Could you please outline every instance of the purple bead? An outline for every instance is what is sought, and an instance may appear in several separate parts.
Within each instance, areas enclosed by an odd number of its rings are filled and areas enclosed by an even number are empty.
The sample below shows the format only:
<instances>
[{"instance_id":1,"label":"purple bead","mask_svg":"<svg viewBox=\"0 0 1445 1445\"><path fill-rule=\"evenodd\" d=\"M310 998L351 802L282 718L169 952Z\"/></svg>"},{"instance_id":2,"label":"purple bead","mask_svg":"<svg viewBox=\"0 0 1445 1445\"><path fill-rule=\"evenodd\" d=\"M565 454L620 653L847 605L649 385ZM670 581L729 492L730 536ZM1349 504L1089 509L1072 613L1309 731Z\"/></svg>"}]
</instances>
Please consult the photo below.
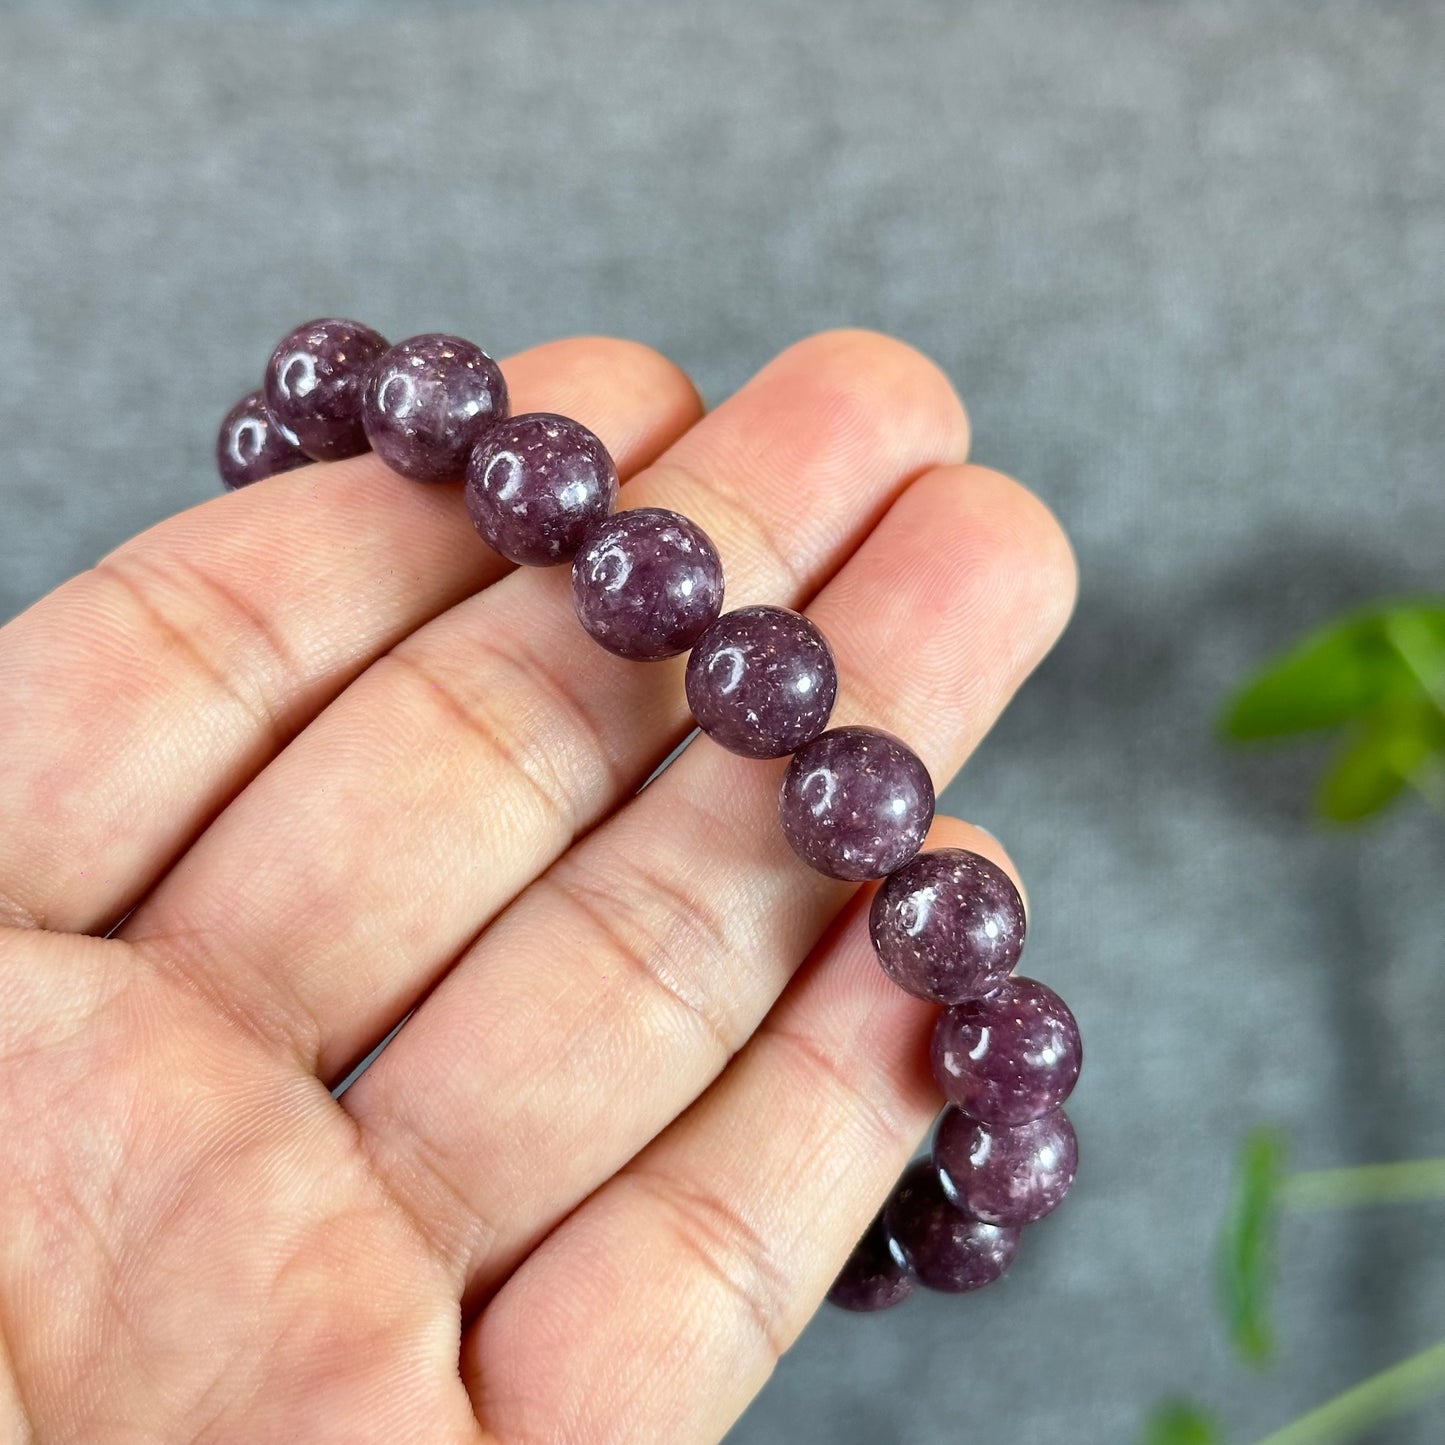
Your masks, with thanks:
<instances>
[{"instance_id":1,"label":"purple bead","mask_svg":"<svg viewBox=\"0 0 1445 1445\"><path fill-rule=\"evenodd\" d=\"M590 527L608 517L616 502L619 481L613 461L598 437L573 419L548 413L527 413L496 423L485 433L467 464L466 505L479 534L503 556L522 565L545 566L572 560Z\"/></svg>"},{"instance_id":2,"label":"purple bead","mask_svg":"<svg viewBox=\"0 0 1445 1445\"><path fill-rule=\"evenodd\" d=\"M932 1042L933 1072L946 1097L969 1115L987 1124L1018 1125L1037 1119L1061 1105L1071 1094L1083 1062L1079 1029L1071 1012L1055 992L1035 980L1017 976L984 999L972 1000L942 1012L935 1025Z\"/></svg>"},{"instance_id":3,"label":"purple bead","mask_svg":"<svg viewBox=\"0 0 1445 1445\"><path fill-rule=\"evenodd\" d=\"M822 633L800 613L772 606L750 606L724 614L699 639L690 656L686 673L686 693L691 711L704 732L732 752L755 758L777 758L793 752L819 735L825 728L837 694L837 672L832 652Z\"/></svg>"},{"instance_id":4,"label":"purple bead","mask_svg":"<svg viewBox=\"0 0 1445 1445\"><path fill-rule=\"evenodd\" d=\"M257 390L246 395L230 410L221 424L216 443L216 457L219 474L226 488L233 490L306 464L309 460L293 437L283 431L267 412L261 392Z\"/></svg>"},{"instance_id":5,"label":"purple bead","mask_svg":"<svg viewBox=\"0 0 1445 1445\"><path fill-rule=\"evenodd\" d=\"M620 656L638 661L672 656L690 648L719 615L724 591L722 564L713 543L695 523L675 512L656 508L641 508L612 515L592 528L574 562L572 584L574 606L584 627L599 644Z\"/></svg>"},{"instance_id":6,"label":"purple bead","mask_svg":"<svg viewBox=\"0 0 1445 1445\"><path fill-rule=\"evenodd\" d=\"M898 869L919 851L934 814L934 789L925 765L904 743L884 731L862 727L844 727L825 732L797 752L786 770L779 796L783 830L794 850L815 869L833 877L853 881L881 877Z\"/></svg>"},{"instance_id":7,"label":"purple bead","mask_svg":"<svg viewBox=\"0 0 1445 1445\"><path fill-rule=\"evenodd\" d=\"M1018 1247L1019 1229L986 1223L953 1206L945 1195L932 1162L926 1158L914 1162L904 1174L885 1208L886 1227L912 1270L924 1287L951 1292L968 1292L997 1281L1010 1265Z\"/></svg>"},{"instance_id":8,"label":"purple bead","mask_svg":"<svg viewBox=\"0 0 1445 1445\"><path fill-rule=\"evenodd\" d=\"M934 1141L933 1160L944 1193L954 1205L988 1223L1019 1227L1044 1217L1061 1203L1074 1180L1078 1159L1077 1138L1064 1110L1058 1108L1032 1121L1011 1127L981 1123L952 1107L944 1113Z\"/></svg>"},{"instance_id":9,"label":"purple bead","mask_svg":"<svg viewBox=\"0 0 1445 1445\"><path fill-rule=\"evenodd\" d=\"M507 415L508 391L499 367L487 353L472 343L452 335L431 332L392 345L372 366L363 393L362 420L369 445L393 471L422 483L456 482L464 475L472 448L491 424Z\"/></svg>"},{"instance_id":10,"label":"purple bead","mask_svg":"<svg viewBox=\"0 0 1445 1445\"><path fill-rule=\"evenodd\" d=\"M333 318L313 320L293 330L276 345L266 368L263 390L266 405L273 418L295 435L302 450L315 461L339 460L366 452L368 446L362 419L363 394L370 368L388 347L380 333L353 321Z\"/></svg>"},{"instance_id":11,"label":"purple bead","mask_svg":"<svg viewBox=\"0 0 1445 1445\"><path fill-rule=\"evenodd\" d=\"M874 1312L896 1306L913 1293L915 1281L895 1243L891 1240L880 1212L853 1250L827 1295L829 1302L842 1308L858 1312Z\"/></svg>"},{"instance_id":12,"label":"purple bead","mask_svg":"<svg viewBox=\"0 0 1445 1445\"><path fill-rule=\"evenodd\" d=\"M900 987L921 998L950 1006L988 993L1002 983L1016 965L1024 943L1026 928L1024 906L1017 890L1005 871L978 854L953 847L922 853L891 875L875 895L870 912L870 934L882 967Z\"/></svg>"}]
</instances>

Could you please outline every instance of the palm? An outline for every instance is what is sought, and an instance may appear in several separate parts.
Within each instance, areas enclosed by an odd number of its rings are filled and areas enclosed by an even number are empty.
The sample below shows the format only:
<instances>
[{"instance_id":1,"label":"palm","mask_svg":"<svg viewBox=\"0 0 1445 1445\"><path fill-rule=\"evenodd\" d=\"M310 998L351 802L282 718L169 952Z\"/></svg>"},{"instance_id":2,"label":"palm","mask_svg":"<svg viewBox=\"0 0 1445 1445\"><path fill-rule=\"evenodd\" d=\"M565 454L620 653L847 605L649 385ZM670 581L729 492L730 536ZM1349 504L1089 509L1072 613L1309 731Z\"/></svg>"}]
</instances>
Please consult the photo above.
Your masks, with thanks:
<instances>
[{"instance_id":1,"label":"palm","mask_svg":"<svg viewBox=\"0 0 1445 1445\"><path fill-rule=\"evenodd\" d=\"M559 573L504 574L468 531L453 491L404 485L371 458L283 475L158 527L0 632L0 1047L0 1418L12 1439L54 1442L716 1441L796 1334L926 1125L935 1102L918 1058L929 1011L882 982L848 893L792 860L774 825L775 771L701 744L638 795L687 726L675 666L631 667L593 649L572 623ZM706 420L684 378L653 354L618 343L568 341L525 354L507 367L516 409L568 411L598 430L631 480L625 502L659 501L694 515L718 541L729 570L729 602L807 603L840 655L840 720L865 719L908 735L942 780L954 771L1061 626L1073 592L1070 555L1049 515L1012 482L962 463L967 423L946 385L921 358L882 338L838 334L796 346ZM340 1101L328 1089L413 1007L406 1030ZM939 833L998 856L987 837L944 819Z\"/></svg>"}]
</instances>

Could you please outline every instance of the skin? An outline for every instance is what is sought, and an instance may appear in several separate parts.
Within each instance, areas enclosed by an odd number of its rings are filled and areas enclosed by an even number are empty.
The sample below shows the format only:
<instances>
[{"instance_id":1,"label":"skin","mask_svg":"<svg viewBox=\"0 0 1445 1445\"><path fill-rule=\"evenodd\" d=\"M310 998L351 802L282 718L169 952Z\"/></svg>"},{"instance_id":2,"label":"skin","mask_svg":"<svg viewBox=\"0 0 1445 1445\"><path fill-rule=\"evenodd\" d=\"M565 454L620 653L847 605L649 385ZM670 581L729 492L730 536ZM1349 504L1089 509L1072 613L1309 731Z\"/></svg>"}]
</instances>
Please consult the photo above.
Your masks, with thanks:
<instances>
[{"instance_id":1,"label":"skin","mask_svg":"<svg viewBox=\"0 0 1445 1445\"><path fill-rule=\"evenodd\" d=\"M628 664L592 645L570 615L566 569L513 571L475 539L457 489L409 485L370 457L294 471L199 506L139 536L0 631L0 1440L56 1445L303 1441L311 1445L716 1442L800 1331L940 1106L925 1065L932 1009L891 986L871 956L863 891L815 875L788 850L775 818L781 763L754 763L701 740L645 792L636 790L687 730L682 663ZM894 340L850 331L798 343L706 418L686 376L642 346L594 338L551 343L505 364L515 409L570 413L601 435L626 479L622 504L672 506L707 528L728 567L728 602L803 606L834 643L841 674L836 723L867 722L902 734L946 784L1065 625L1075 590L1073 556L1050 513L1015 481L968 463L964 408L933 364ZM411 1008L416 1013L377 1064L337 1101L329 1089ZM986 833L940 818L931 839L1009 861Z\"/></svg>"}]
</instances>

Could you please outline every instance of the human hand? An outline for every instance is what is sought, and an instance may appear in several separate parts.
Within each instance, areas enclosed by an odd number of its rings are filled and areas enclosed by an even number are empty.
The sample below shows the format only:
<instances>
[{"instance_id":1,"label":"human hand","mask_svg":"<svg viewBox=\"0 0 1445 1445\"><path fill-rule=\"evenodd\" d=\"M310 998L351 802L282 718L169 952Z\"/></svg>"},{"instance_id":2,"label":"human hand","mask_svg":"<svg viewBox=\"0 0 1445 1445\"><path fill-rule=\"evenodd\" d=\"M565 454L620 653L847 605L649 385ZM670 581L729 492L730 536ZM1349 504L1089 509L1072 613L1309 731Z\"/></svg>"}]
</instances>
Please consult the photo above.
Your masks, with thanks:
<instances>
[{"instance_id":1,"label":"human hand","mask_svg":"<svg viewBox=\"0 0 1445 1445\"><path fill-rule=\"evenodd\" d=\"M511 573L467 525L459 489L411 485L370 457L290 472L192 509L140 536L0 630L0 1402L0 1439L55 1445L705 1442L719 1439L806 1321L938 1108L925 1051L934 1010L896 989L875 964L856 892L802 865L777 827L778 764L750 762L701 739L643 793L637 790L688 730L680 663L627 664L593 645L572 617L566 568ZM838 332L795 345L708 417L675 367L632 343L574 339L531 350L505 365L515 409L567 412L599 433L628 479L622 503L675 506L711 533L727 565L728 602L805 605L836 648L841 685L835 719L899 732L945 784L1061 629L1074 596L1073 557L1051 515L1015 482L966 463L968 422L945 379L914 351L879 336ZM377 1063L338 1101L329 1090L413 1007L417 1011ZM931 838L1005 860L987 834L941 818Z\"/></svg>"}]
</instances>

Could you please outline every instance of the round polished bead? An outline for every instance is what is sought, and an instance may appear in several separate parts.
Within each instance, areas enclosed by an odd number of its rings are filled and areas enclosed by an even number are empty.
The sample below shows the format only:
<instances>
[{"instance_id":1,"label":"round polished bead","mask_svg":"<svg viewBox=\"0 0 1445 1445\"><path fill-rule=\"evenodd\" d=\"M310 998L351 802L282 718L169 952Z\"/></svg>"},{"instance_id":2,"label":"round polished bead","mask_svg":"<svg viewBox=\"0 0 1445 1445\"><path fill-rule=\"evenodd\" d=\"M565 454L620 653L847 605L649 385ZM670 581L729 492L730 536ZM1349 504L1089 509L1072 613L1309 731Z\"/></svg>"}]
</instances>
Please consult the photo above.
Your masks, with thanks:
<instances>
[{"instance_id":1,"label":"round polished bead","mask_svg":"<svg viewBox=\"0 0 1445 1445\"><path fill-rule=\"evenodd\" d=\"M442 332L415 336L391 346L371 367L363 393L362 419L369 446L391 469L408 478L423 483L458 482L465 473L470 452L487 428L507 414L507 388L499 367L487 353L471 342Z\"/></svg>"},{"instance_id":2,"label":"round polished bead","mask_svg":"<svg viewBox=\"0 0 1445 1445\"><path fill-rule=\"evenodd\" d=\"M1017 1126L987 1125L952 1107L944 1113L934 1140L933 1159L944 1192L953 1204L987 1223L1019 1227L1044 1217L1061 1203L1074 1180L1078 1161L1077 1137L1063 1109L1056 1109L1032 1121Z\"/></svg>"},{"instance_id":3,"label":"round polished bead","mask_svg":"<svg viewBox=\"0 0 1445 1445\"><path fill-rule=\"evenodd\" d=\"M876 1312L899 1304L914 1292L915 1281L898 1248L890 1236L880 1212L857 1244L828 1292L827 1299L834 1305L857 1312Z\"/></svg>"},{"instance_id":4,"label":"round polished bead","mask_svg":"<svg viewBox=\"0 0 1445 1445\"><path fill-rule=\"evenodd\" d=\"M932 1037L932 1062L936 1080L947 1098L970 1116L988 1124L1017 1125L1037 1119L1066 1102L1076 1082L1082 1061L1081 1037L1074 1016L1055 992L1035 980L1017 976L988 996L945 1010L938 1018Z\"/></svg>"},{"instance_id":5,"label":"round polished bead","mask_svg":"<svg viewBox=\"0 0 1445 1445\"><path fill-rule=\"evenodd\" d=\"M785 774L779 796L783 831L794 850L816 870L852 882L881 877L898 869L919 851L934 813L934 791L927 769L913 751L889 733L865 727L844 727L825 732L796 752Z\"/></svg>"},{"instance_id":6,"label":"round polished bead","mask_svg":"<svg viewBox=\"0 0 1445 1445\"><path fill-rule=\"evenodd\" d=\"M1001 868L980 855L962 849L948 848L922 853L888 877L875 895L870 912L870 934L882 967L900 987L921 998L949 1006L984 995L1002 983L1016 965L1025 940L1026 922L1022 900L1011 879Z\"/></svg>"},{"instance_id":7,"label":"round polished bead","mask_svg":"<svg viewBox=\"0 0 1445 1445\"><path fill-rule=\"evenodd\" d=\"M720 613L724 589L722 564L713 543L695 523L677 513L659 508L642 508L615 514L591 528L574 562L572 578L573 602L582 625L597 642L617 655L634 660L653 660L675 655L691 647Z\"/></svg>"},{"instance_id":8,"label":"round polished bead","mask_svg":"<svg viewBox=\"0 0 1445 1445\"><path fill-rule=\"evenodd\" d=\"M548 413L526 413L491 426L471 454L467 468L466 503L470 517L483 539L508 559L523 565L548 566L572 560L590 527L606 518L616 503L619 482L613 461L598 437L574 419Z\"/></svg>"},{"instance_id":9,"label":"round polished bead","mask_svg":"<svg viewBox=\"0 0 1445 1445\"><path fill-rule=\"evenodd\" d=\"M1000 1278L1012 1262L1018 1246L1019 1229L986 1223L953 1206L945 1195L931 1160L925 1158L912 1163L896 1187L884 1211L887 1229L919 1282L930 1289L961 1293L981 1288Z\"/></svg>"},{"instance_id":10,"label":"round polished bead","mask_svg":"<svg viewBox=\"0 0 1445 1445\"><path fill-rule=\"evenodd\" d=\"M310 460L301 450L294 437L287 434L267 413L261 392L256 390L241 398L227 414L220 427L216 445L216 459L221 480L227 489L233 490L305 464Z\"/></svg>"},{"instance_id":11,"label":"round polished bead","mask_svg":"<svg viewBox=\"0 0 1445 1445\"><path fill-rule=\"evenodd\" d=\"M825 728L837 694L837 671L832 652L822 633L803 615L784 608L753 605L724 614L700 637L689 658L686 674L686 692L691 711L704 732L729 750L753 758L777 758L793 752L819 735Z\"/></svg>"},{"instance_id":12,"label":"round polished bead","mask_svg":"<svg viewBox=\"0 0 1445 1445\"><path fill-rule=\"evenodd\" d=\"M312 459L325 461L343 459L368 450L362 415L363 393L371 367L388 347L380 333L353 321L331 318L311 321L289 333L274 348L266 370L263 387L266 406L273 418L297 437L301 449Z\"/></svg>"}]
</instances>

